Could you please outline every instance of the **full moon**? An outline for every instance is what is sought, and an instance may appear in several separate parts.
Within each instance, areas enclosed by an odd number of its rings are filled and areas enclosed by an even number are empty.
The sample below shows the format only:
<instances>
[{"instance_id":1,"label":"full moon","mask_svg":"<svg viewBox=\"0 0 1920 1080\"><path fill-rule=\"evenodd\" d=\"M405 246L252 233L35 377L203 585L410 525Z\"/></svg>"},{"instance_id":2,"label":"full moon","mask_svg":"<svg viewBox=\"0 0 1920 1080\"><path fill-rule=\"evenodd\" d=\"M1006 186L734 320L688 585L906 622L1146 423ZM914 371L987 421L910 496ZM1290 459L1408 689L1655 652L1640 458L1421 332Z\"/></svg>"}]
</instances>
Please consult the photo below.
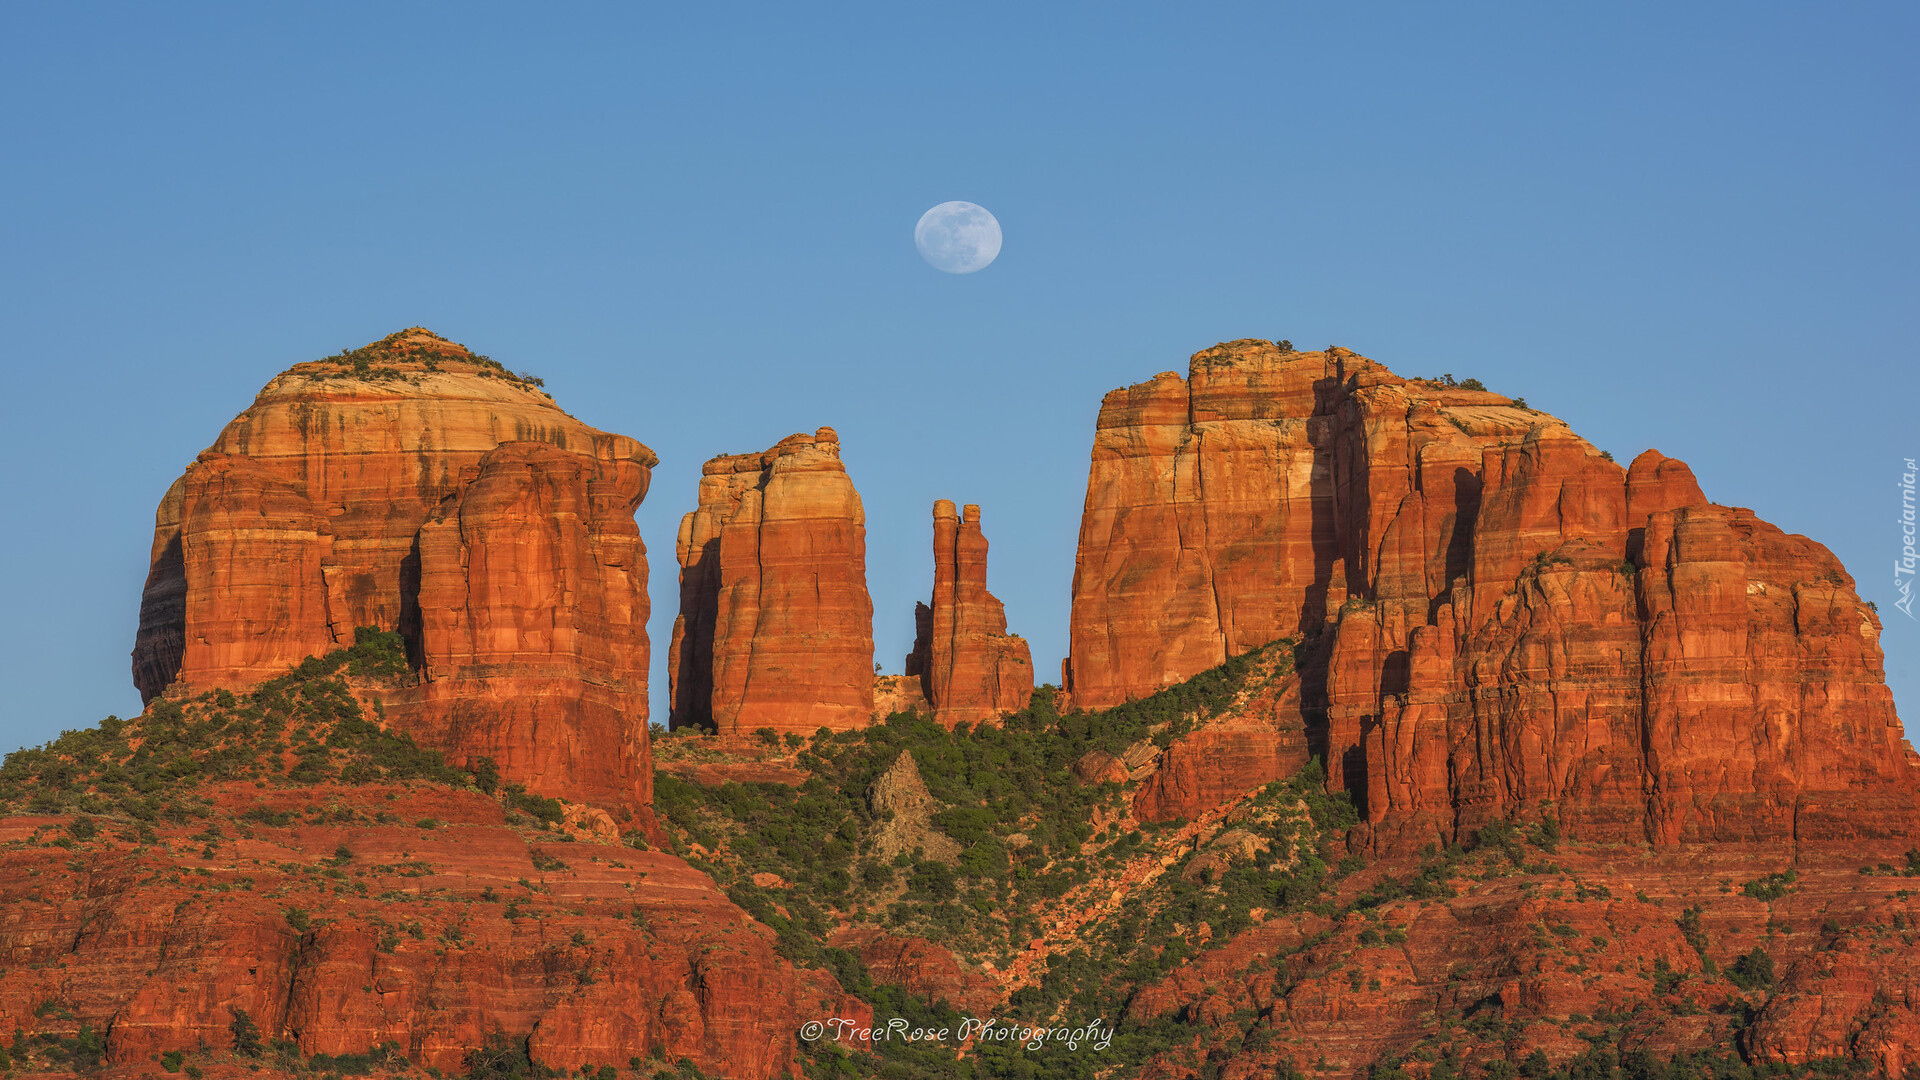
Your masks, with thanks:
<instances>
[{"instance_id":1,"label":"full moon","mask_svg":"<svg viewBox=\"0 0 1920 1080\"><path fill-rule=\"evenodd\" d=\"M1002 232L997 218L983 207L964 201L949 201L930 208L919 220L914 233L916 246L927 263L937 269L952 274L973 273L991 264L999 254L1002 244Z\"/></svg>"}]
</instances>

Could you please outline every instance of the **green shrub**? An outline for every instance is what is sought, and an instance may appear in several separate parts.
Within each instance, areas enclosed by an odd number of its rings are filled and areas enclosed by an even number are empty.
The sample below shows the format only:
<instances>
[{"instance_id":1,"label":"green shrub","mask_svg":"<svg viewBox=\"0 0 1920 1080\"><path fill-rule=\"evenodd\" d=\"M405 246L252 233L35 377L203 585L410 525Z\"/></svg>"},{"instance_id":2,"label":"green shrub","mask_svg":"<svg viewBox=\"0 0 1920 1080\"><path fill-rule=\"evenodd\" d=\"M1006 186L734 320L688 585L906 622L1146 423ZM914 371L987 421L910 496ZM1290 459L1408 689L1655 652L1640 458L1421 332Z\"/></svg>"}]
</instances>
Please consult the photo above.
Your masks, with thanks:
<instances>
[{"instance_id":1,"label":"green shrub","mask_svg":"<svg viewBox=\"0 0 1920 1080\"><path fill-rule=\"evenodd\" d=\"M264 1049L259 1029L246 1010L232 1009L233 1020L229 1026L232 1042L232 1049L236 1053L252 1057L260 1057Z\"/></svg>"},{"instance_id":2,"label":"green shrub","mask_svg":"<svg viewBox=\"0 0 1920 1080\"><path fill-rule=\"evenodd\" d=\"M1769 988L1775 984L1775 973L1773 959L1762 947L1756 946L1738 959L1724 973L1728 980L1744 990L1755 990Z\"/></svg>"},{"instance_id":3,"label":"green shrub","mask_svg":"<svg viewBox=\"0 0 1920 1080\"><path fill-rule=\"evenodd\" d=\"M481 756L470 760L468 770L473 779L474 786L485 794L492 795L498 790L500 778L499 770L496 762L491 757Z\"/></svg>"},{"instance_id":4,"label":"green shrub","mask_svg":"<svg viewBox=\"0 0 1920 1080\"><path fill-rule=\"evenodd\" d=\"M543 823L558 824L565 820L565 807L561 801L529 793L522 785L507 786L507 803L510 808L526 813Z\"/></svg>"},{"instance_id":5,"label":"green shrub","mask_svg":"<svg viewBox=\"0 0 1920 1080\"><path fill-rule=\"evenodd\" d=\"M1768 902L1779 900L1787 895L1792 891L1790 887L1798 878L1797 872L1790 870L1771 873L1761 878L1746 882L1741 889L1746 896Z\"/></svg>"}]
</instances>

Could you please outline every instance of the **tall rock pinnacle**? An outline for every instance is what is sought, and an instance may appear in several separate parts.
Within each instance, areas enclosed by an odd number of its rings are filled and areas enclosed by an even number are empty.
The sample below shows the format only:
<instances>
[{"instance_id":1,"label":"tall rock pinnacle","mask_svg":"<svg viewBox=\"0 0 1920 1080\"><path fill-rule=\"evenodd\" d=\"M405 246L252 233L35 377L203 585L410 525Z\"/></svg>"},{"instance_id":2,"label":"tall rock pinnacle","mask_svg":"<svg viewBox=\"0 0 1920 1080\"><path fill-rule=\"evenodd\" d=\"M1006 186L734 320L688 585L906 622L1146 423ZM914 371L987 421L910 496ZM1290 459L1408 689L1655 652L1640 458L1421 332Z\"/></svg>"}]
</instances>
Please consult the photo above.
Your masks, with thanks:
<instances>
[{"instance_id":1,"label":"tall rock pinnacle","mask_svg":"<svg viewBox=\"0 0 1920 1080\"><path fill-rule=\"evenodd\" d=\"M734 736L762 729L810 734L822 726L838 730L870 724L874 707L872 605L866 584L864 509L840 459L838 434L825 426L812 435L792 435L763 453L718 456L705 464L697 508L682 520L677 548L681 571L681 604L669 657L673 727L696 725Z\"/></svg>"},{"instance_id":2,"label":"tall rock pinnacle","mask_svg":"<svg viewBox=\"0 0 1920 1080\"><path fill-rule=\"evenodd\" d=\"M950 728L959 723L979 723L1025 707L1035 686L1028 642L1006 632L1005 606L986 589L987 543L981 531L979 506L970 504L958 513L952 501L938 500L933 507L935 576L932 602L917 619L921 633L907 673L921 675L923 689L937 721Z\"/></svg>"}]
</instances>

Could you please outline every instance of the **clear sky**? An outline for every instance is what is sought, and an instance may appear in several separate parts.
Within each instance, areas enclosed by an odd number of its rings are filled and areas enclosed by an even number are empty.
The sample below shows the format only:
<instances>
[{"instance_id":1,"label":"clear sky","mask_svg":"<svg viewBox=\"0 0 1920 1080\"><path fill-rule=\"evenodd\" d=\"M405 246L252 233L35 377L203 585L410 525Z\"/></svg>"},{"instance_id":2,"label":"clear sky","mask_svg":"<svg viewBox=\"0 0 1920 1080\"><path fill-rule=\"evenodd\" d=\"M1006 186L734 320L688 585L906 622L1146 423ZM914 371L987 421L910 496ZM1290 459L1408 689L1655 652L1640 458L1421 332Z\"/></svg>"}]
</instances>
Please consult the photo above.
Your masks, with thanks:
<instances>
[{"instance_id":1,"label":"clear sky","mask_svg":"<svg viewBox=\"0 0 1920 1080\"><path fill-rule=\"evenodd\" d=\"M8 4L0 7L0 507L0 740L7 748L139 709L127 668L156 502L174 477L278 370L418 323L534 374L583 421L641 438L663 459L638 518L652 553L657 720L675 598L673 537L705 459L831 424L868 509L869 567L881 661L897 672L931 574L930 507L936 497L983 504L993 587L1044 675L1058 669L1093 418L1102 394L1241 336L1349 346L1406 373L1470 376L1558 415L1623 462L1649 445L1690 462L1710 496L1827 543L1881 608L1890 676L1909 725L1920 720L1920 626L1892 608L1900 459L1916 455L1916 119L1920 9L1910 4L1027 4L998 5ZM1006 232L999 261L973 276L936 273L916 255L911 231L926 208L956 198L989 207Z\"/></svg>"}]
</instances>

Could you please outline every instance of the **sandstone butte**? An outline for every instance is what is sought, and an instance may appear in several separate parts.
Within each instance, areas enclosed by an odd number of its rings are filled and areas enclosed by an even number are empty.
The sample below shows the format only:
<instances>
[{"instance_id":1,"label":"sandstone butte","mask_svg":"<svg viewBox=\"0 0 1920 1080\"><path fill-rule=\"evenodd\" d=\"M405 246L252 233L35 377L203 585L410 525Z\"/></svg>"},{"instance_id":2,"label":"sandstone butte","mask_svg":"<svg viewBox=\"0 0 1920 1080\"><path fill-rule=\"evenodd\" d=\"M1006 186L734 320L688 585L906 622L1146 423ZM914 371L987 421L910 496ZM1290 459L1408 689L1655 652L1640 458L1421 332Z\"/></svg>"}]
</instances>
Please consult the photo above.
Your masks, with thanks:
<instances>
[{"instance_id":1,"label":"sandstone butte","mask_svg":"<svg viewBox=\"0 0 1920 1080\"><path fill-rule=\"evenodd\" d=\"M872 606L866 583L864 509L840 458L838 435L825 426L812 435L791 435L763 453L718 456L704 464L696 509L683 517L677 542L681 599L669 654L673 728L696 726L733 738L762 729L811 735L821 727L841 730L870 724L874 710Z\"/></svg>"},{"instance_id":2,"label":"sandstone butte","mask_svg":"<svg viewBox=\"0 0 1920 1080\"><path fill-rule=\"evenodd\" d=\"M988 546L980 526L980 507L970 504L958 511L950 500L938 500L933 509L934 584L931 605L916 605L916 645L907 662L907 675L918 676L935 720L950 729L960 723L977 724L1026 707L1035 686L1029 646L1023 638L1007 633L1004 605L986 589Z\"/></svg>"},{"instance_id":3,"label":"sandstone butte","mask_svg":"<svg viewBox=\"0 0 1920 1080\"><path fill-rule=\"evenodd\" d=\"M1884 683L1878 620L1837 560L1816 541L1782 532L1746 510L1710 504L1685 465L1649 449L1625 469L1552 417L1492 392L1402 377L1344 348L1308 353L1245 339L1196 353L1185 379L1172 372L1108 394L1099 413L1076 563L1065 684L1075 706L1097 708L1140 697L1280 638L1298 643L1297 694L1256 731L1199 731L1167 754L1212 775L1151 794L1146 813L1190 817L1232 793L1289 773L1311 754L1329 761L1329 787L1350 792L1366 818L1364 847L1406 851L1466 836L1490 819L1556 815L1573 837L1600 842L1822 842L1898 851L1914 830L1920 774Z\"/></svg>"},{"instance_id":4,"label":"sandstone butte","mask_svg":"<svg viewBox=\"0 0 1920 1080\"><path fill-rule=\"evenodd\" d=\"M565 413L532 381L418 327L337 357L297 365L273 379L168 490L159 507L133 654L134 681L147 701L169 690L241 689L351 641L358 626L404 634L418 678L384 702L389 719L459 764L490 756L504 777L544 794L643 816L651 803L652 775L647 739L647 562L632 513L645 494L656 455L634 439L593 429Z\"/></svg>"}]
</instances>

